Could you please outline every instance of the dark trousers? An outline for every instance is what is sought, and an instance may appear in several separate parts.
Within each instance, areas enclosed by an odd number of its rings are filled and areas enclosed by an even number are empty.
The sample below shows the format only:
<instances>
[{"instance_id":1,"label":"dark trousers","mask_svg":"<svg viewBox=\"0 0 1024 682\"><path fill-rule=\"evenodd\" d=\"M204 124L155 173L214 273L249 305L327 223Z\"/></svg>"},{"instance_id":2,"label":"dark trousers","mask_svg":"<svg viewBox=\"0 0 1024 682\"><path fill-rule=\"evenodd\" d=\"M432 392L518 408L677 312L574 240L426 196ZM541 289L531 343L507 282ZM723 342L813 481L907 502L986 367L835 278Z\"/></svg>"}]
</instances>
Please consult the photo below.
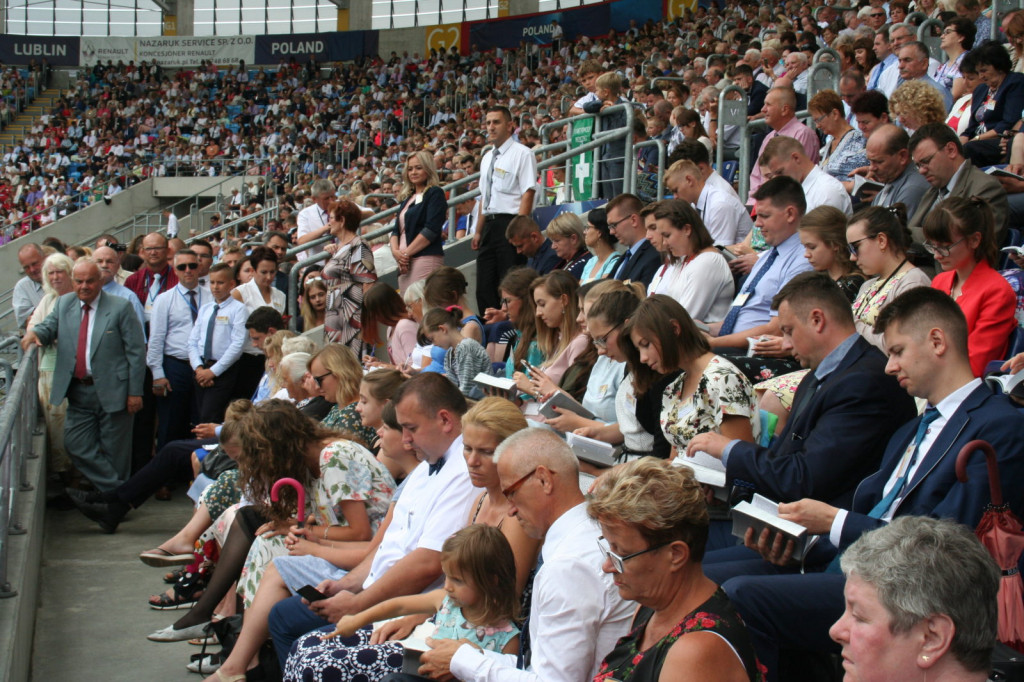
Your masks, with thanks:
<instances>
[{"instance_id":1,"label":"dark trousers","mask_svg":"<svg viewBox=\"0 0 1024 682\"><path fill-rule=\"evenodd\" d=\"M152 459L154 447L154 436L157 416L156 405L156 397L152 391L152 373L147 366L145 374L142 396L143 406L133 417L131 470L133 474L140 470Z\"/></svg>"},{"instance_id":2,"label":"dark trousers","mask_svg":"<svg viewBox=\"0 0 1024 682\"><path fill-rule=\"evenodd\" d=\"M201 387L193 378L195 395L195 411L197 423L214 423L219 424L223 422L225 410L229 402L233 399L237 378L239 374L239 361L215 379L211 387Z\"/></svg>"},{"instance_id":3,"label":"dark trousers","mask_svg":"<svg viewBox=\"0 0 1024 682\"><path fill-rule=\"evenodd\" d=\"M509 223L515 216L510 214L485 215L483 224L480 228L482 233L479 249L477 253L477 281L476 288L477 310L481 315L489 308L500 308L499 285L507 271L522 260L518 258L514 248L505 237L505 231Z\"/></svg>"},{"instance_id":4,"label":"dark trousers","mask_svg":"<svg viewBox=\"0 0 1024 682\"><path fill-rule=\"evenodd\" d=\"M170 442L188 438L191 434L194 381L192 369L188 361L178 359L171 356L164 356L163 369L165 377L170 382L170 390L163 395L156 397L157 422L157 453Z\"/></svg>"},{"instance_id":5,"label":"dark trousers","mask_svg":"<svg viewBox=\"0 0 1024 682\"><path fill-rule=\"evenodd\" d=\"M130 477L132 416L124 409L109 414L101 407L95 386L73 381L67 393L68 405L64 427L65 449L75 467L101 492L112 491Z\"/></svg>"},{"instance_id":6,"label":"dark trousers","mask_svg":"<svg viewBox=\"0 0 1024 682\"><path fill-rule=\"evenodd\" d=\"M269 631L282 669L284 669L287 658L292 649L294 642L307 633L330 624L315 613L307 605L302 603L302 598L298 596L293 596L279 602L273 606L268 619Z\"/></svg>"},{"instance_id":7,"label":"dark trousers","mask_svg":"<svg viewBox=\"0 0 1024 682\"><path fill-rule=\"evenodd\" d=\"M265 356L260 354L243 353L234 366L237 370L234 388L230 399L244 399L248 400L252 398L265 371Z\"/></svg>"},{"instance_id":8,"label":"dark trousers","mask_svg":"<svg viewBox=\"0 0 1024 682\"><path fill-rule=\"evenodd\" d=\"M162 486L171 484L188 483L193 477L191 454L203 445L216 444L218 439L205 439L201 440L175 440L160 448L155 456L142 469L115 490L119 500L136 508L140 506Z\"/></svg>"}]
</instances>

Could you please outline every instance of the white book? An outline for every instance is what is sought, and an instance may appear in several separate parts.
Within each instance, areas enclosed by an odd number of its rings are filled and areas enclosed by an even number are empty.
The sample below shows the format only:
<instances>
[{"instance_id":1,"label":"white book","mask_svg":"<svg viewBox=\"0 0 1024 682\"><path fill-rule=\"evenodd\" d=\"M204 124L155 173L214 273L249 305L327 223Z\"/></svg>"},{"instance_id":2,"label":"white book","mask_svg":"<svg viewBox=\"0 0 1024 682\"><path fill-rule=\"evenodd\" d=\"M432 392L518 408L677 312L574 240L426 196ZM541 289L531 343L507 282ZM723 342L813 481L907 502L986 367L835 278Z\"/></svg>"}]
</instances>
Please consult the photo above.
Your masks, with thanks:
<instances>
[{"instance_id":1,"label":"white book","mask_svg":"<svg viewBox=\"0 0 1024 682\"><path fill-rule=\"evenodd\" d=\"M876 193L880 191L884 188L884 184L876 181L870 180L863 176L858 175L853 177L854 187L851 195L859 197L863 196L865 192L871 191Z\"/></svg>"},{"instance_id":2,"label":"white book","mask_svg":"<svg viewBox=\"0 0 1024 682\"><path fill-rule=\"evenodd\" d=\"M567 443L579 459L599 467L610 467L616 464L616 448L609 443L569 432L565 434Z\"/></svg>"},{"instance_id":3,"label":"white book","mask_svg":"<svg viewBox=\"0 0 1024 682\"><path fill-rule=\"evenodd\" d=\"M476 375L473 380L476 383L483 386L495 388L506 391L510 391L515 388L516 383L513 379L502 377L497 377L481 372Z\"/></svg>"},{"instance_id":4,"label":"white book","mask_svg":"<svg viewBox=\"0 0 1024 682\"><path fill-rule=\"evenodd\" d=\"M748 528L753 528L755 538L759 536L765 528L770 528L775 531L783 533L786 537L795 541L793 558L801 560L817 538L808 533L806 528L793 522L780 518L778 514L778 504L756 493L750 502L744 501L734 506L732 515L733 521L732 534L737 537L743 538Z\"/></svg>"},{"instance_id":5,"label":"white book","mask_svg":"<svg viewBox=\"0 0 1024 682\"><path fill-rule=\"evenodd\" d=\"M561 415L553 408L558 407L570 412L577 414L585 419L592 420L596 418L594 414L570 396L562 391L556 391L552 397L540 404L538 413L547 418L554 418Z\"/></svg>"},{"instance_id":6,"label":"white book","mask_svg":"<svg viewBox=\"0 0 1024 682\"><path fill-rule=\"evenodd\" d=\"M987 174L997 177L1007 177L1020 180L1024 180L1024 176L1013 173L1004 168L1000 168L995 166L991 166L983 171Z\"/></svg>"},{"instance_id":7,"label":"white book","mask_svg":"<svg viewBox=\"0 0 1024 682\"><path fill-rule=\"evenodd\" d=\"M997 392L1009 395L1024 381L1024 370L1016 373L1017 374L993 375L985 378L986 383Z\"/></svg>"},{"instance_id":8,"label":"white book","mask_svg":"<svg viewBox=\"0 0 1024 682\"><path fill-rule=\"evenodd\" d=\"M724 501L728 499L728 492L726 488L726 469L720 460L704 452L696 451L693 457L682 454L678 455L672 464L679 467L689 467L694 473L695 479L700 483L714 488L716 498Z\"/></svg>"},{"instance_id":9,"label":"white book","mask_svg":"<svg viewBox=\"0 0 1024 682\"><path fill-rule=\"evenodd\" d=\"M1002 247L1001 251L1006 253L1010 253L1014 254L1018 256L1024 256L1024 247L1012 245L1010 246Z\"/></svg>"}]
</instances>

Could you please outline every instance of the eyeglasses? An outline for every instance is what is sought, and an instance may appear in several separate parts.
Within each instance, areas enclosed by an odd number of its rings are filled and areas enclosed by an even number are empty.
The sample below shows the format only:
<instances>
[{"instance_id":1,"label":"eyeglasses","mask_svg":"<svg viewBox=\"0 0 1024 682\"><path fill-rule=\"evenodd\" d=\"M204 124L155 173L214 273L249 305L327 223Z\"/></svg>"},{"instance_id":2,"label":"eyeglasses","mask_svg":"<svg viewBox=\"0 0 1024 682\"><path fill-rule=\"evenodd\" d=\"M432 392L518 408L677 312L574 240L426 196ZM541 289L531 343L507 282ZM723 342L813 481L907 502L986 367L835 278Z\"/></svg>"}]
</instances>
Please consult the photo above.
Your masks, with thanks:
<instances>
[{"instance_id":1,"label":"eyeglasses","mask_svg":"<svg viewBox=\"0 0 1024 682\"><path fill-rule=\"evenodd\" d=\"M933 159L938 153L938 149L936 152L921 160L915 162L915 166L920 170L920 169L928 166Z\"/></svg>"},{"instance_id":2,"label":"eyeglasses","mask_svg":"<svg viewBox=\"0 0 1024 682\"><path fill-rule=\"evenodd\" d=\"M312 377L316 383L318 387L322 388L322 383L323 379L332 374L329 372L325 372L324 374L317 376Z\"/></svg>"},{"instance_id":3,"label":"eyeglasses","mask_svg":"<svg viewBox=\"0 0 1024 682\"><path fill-rule=\"evenodd\" d=\"M601 535L597 541L599 547L611 564L615 573L624 573L624 562L628 560L644 554L658 550L671 544L674 541L669 541L655 545L641 551L624 556L620 556L611 551L610 547L606 539Z\"/></svg>"},{"instance_id":4,"label":"eyeglasses","mask_svg":"<svg viewBox=\"0 0 1024 682\"><path fill-rule=\"evenodd\" d=\"M175 269L179 271L191 270L195 270L199 267L198 263L182 263L176 265Z\"/></svg>"},{"instance_id":5,"label":"eyeglasses","mask_svg":"<svg viewBox=\"0 0 1024 682\"><path fill-rule=\"evenodd\" d=\"M942 32L942 35L947 35L951 34L956 33L955 29L951 27L947 27L949 28L945 28Z\"/></svg>"},{"instance_id":6,"label":"eyeglasses","mask_svg":"<svg viewBox=\"0 0 1024 682\"><path fill-rule=\"evenodd\" d=\"M966 236L959 240L946 246L941 246L926 242L923 245L926 250L932 255L944 258L949 256L953 248L966 240Z\"/></svg>"},{"instance_id":7,"label":"eyeglasses","mask_svg":"<svg viewBox=\"0 0 1024 682\"><path fill-rule=\"evenodd\" d=\"M614 331L620 327L624 323L620 322L611 328L607 333L600 337L594 337L593 342L596 348L602 349L606 349L608 345L608 339Z\"/></svg>"},{"instance_id":8,"label":"eyeglasses","mask_svg":"<svg viewBox=\"0 0 1024 682\"><path fill-rule=\"evenodd\" d=\"M500 301L500 307L504 308L508 306L514 301L519 299L507 298L501 298Z\"/></svg>"},{"instance_id":9,"label":"eyeglasses","mask_svg":"<svg viewBox=\"0 0 1024 682\"><path fill-rule=\"evenodd\" d=\"M860 242L870 239L874 239L877 235L873 236L868 236L854 241L849 243L848 246L851 256L857 256L859 252L859 246Z\"/></svg>"},{"instance_id":10,"label":"eyeglasses","mask_svg":"<svg viewBox=\"0 0 1024 682\"><path fill-rule=\"evenodd\" d=\"M144 246L143 251L150 252L155 252L162 251L166 250L167 246L162 246L160 247L145 247Z\"/></svg>"},{"instance_id":11,"label":"eyeglasses","mask_svg":"<svg viewBox=\"0 0 1024 682\"><path fill-rule=\"evenodd\" d=\"M881 13L870 13L868 16L872 18L882 17L886 16L884 12L879 12Z\"/></svg>"},{"instance_id":12,"label":"eyeglasses","mask_svg":"<svg viewBox=\"0 0 1024 682\"><path fill-rule=\"evenodd\" d=\"M632 217L634 215L638 215L635 213L631 213L618 220L613 222L609 221L607 223L610 230L616 229L618 225Z\"/></svg>"},{"instance_id":13,"label":"eyeglasses","mask_svg":"<svg viewBox=\"0 0 1024 682\"><path fill-rule=\"evenodd\" d=\"M812 120L815 126L820 126L820 123L826 118L828 114L827 113L823 113L823 114L817 117L812 118Z\"/></svg>"},{"instance_id":14,"label":"eyeglasses","mask_svg":"<svg viewBox=\"0 0 1024 682\"><path fill-rule=\"evenodd\" d=\"M503 496L505 497L507 501L512 502L515 494L524 484L524 483L536 473L538 468L536 466L535 468L502 491Z\"/></svg>"}]
</instances>

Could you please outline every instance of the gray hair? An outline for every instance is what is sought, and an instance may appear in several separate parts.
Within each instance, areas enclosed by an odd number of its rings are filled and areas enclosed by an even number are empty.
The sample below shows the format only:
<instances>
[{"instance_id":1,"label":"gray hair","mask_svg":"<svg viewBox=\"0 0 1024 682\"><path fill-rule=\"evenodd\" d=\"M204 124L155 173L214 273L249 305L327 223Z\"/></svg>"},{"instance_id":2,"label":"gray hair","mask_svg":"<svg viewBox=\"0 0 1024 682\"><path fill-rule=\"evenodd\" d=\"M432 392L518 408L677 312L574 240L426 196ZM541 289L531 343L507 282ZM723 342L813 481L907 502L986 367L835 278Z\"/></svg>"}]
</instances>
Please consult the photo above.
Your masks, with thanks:
<instances>
[{"instance_id":1,"label":"gray hair","mask_svg":"<svg viewBox=\"0 0 1024 682\"><path fill-rule=\"evenodd\" d=\"M333 195L335 192L335 185L329 180L322 178L317 180L312 184L310 193L313 198L329 194Z\"/></svg>"},{"instance_id":2,"label":"gray hair","mask_svg":"<svg viewBox=\"0 0 1024 682\"><path fill-rule=\"evenodd\" d=\"M50 284L46 276L48 272L56 270L63 271L71 278L74 265L74 261L64 253L56 252L46 257L42 265L42 279L41 283L45 293L57 295L57 293Z\"/></svg>"},{"instance_id":3,"label":"gray hair","mask_svg":"<svg viewBox=\"0 0 1024 682\"><path fill-rule=\"evenodd\" d=\"M301 352L292 352L284 356L278 364L278 372L282 379L288 378L295 383L300 382L307 370L307 366L311 356L311 353Z\"/></svg>"},{"instance_id":4,"label":"gray hair","mask_svg":"<svg viewBox=\"0 0 1024 682\"><path fill-rule=\"evenodd\" d=\"M762 55L761 51L755 48L750 48L745 52L744 57L746 60L758 63L761 61Z\"/></svg>"},{"instance_id":5,"label":"gray hair","mask_svg":"<svg viewBox=\"0 0 1024 682\"><path fill-rule=\"evenodd\" d=\"M314 353L317 349L317 345L313 339L305 336L295 336L284 340L281 345L281 349L282 355L287 355L299 353L310 354Z\"/></svg>"},{"instance_id":6,"label":"gray hair","mask_svg":"<svg viewBox=\"0 0 1024 682\"><path fill-rule=\"evenodd\" d=\"M996 638L998 618L997 597L1001 571L978 540L966 527L952 521L908 516L895 519L890 524L862 536L841 555L841 567L846 577L854 576L876 588L879 601L890 616L889 630L895 635L906 632L923 619L938 614L948 615L956 627L950 651L968 671L987 670Z\"/></svg>"},{"instance_id":7,"label":"gray hair","mask_svg":"<svg viewBox=\"0 0 1024 682\"><path fill-rule=\"evenodd\" d=\"M573 475L572 486L578 486L579 465L576 456L566 442L551 430L538 428L528 428L511 435L499 444L494 453L493 460L496 464L503 455L514 449L522 463L522 468L527 469L542 466L562 475Z\"/></svg>"},{"instance_id":8,"label":"gray hair","mask_svg":"<svg viewBox=\"0 0 1024 682\"><path fill-rule=\"evenodd\" d=\"M411 305L422 300L424 295L425 287L425 279L421 279L408 286L403 293L403 300L407 305Z\"/></svg>"},{"instance_id":9,"label":"gray hair","mask_svg":"<svg viewBox=\"0 0 1024 682\"><path fill-rule=\"evenodd\" d=\"M892 35L894 31L902 28L908 30L914 36L914 28L910 24L904 23L895 23L888 27L888 33L887 33L890 43L892 40Z\"/></svg>"}]
</instances>

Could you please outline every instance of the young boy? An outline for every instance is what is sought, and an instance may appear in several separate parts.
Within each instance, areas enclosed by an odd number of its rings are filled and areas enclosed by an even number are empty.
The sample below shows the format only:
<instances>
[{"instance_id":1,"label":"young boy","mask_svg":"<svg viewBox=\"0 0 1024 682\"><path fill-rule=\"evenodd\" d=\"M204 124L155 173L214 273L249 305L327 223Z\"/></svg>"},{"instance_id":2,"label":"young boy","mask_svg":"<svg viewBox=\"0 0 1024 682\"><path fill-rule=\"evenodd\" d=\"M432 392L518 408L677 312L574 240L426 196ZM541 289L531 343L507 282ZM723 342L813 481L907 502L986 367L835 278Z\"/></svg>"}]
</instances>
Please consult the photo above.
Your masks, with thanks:
<instances>
[{"instance_id":1,"label":"young boy","mask_svg":"<svg viewBox=\"0 0 1024 682\"><path fill-rule=\"evenodd\" d=\"M202 305L188 341L190 363L194 371L196 385L195 400L193 411L193 423L221 423L237 379L238 367L237 363L247 336L246 323L248 312L245 306L230 295L236 284L231 267L223 262L211 267L209 275L209 284L213 302Z\"/></svg>"},{"instance_id":2,"label":"young boy","mask_svg":"<svg viewBox=\"0 0 1024 682\"><path fill-rule=\"evenodd\" d=\"M600 197L608 200L622 193L625 164L624 160L625 148L625 139L619 139L604 144L601 149L598 173ZM622 89L622 79L616 72L605 72L594 81L596 98L582 106L585 113L596 114L623 101L620 97ZM626 116L624 110L601 117L601 130L613 130L625 126Z\"/></svg>"}]
</instances>

